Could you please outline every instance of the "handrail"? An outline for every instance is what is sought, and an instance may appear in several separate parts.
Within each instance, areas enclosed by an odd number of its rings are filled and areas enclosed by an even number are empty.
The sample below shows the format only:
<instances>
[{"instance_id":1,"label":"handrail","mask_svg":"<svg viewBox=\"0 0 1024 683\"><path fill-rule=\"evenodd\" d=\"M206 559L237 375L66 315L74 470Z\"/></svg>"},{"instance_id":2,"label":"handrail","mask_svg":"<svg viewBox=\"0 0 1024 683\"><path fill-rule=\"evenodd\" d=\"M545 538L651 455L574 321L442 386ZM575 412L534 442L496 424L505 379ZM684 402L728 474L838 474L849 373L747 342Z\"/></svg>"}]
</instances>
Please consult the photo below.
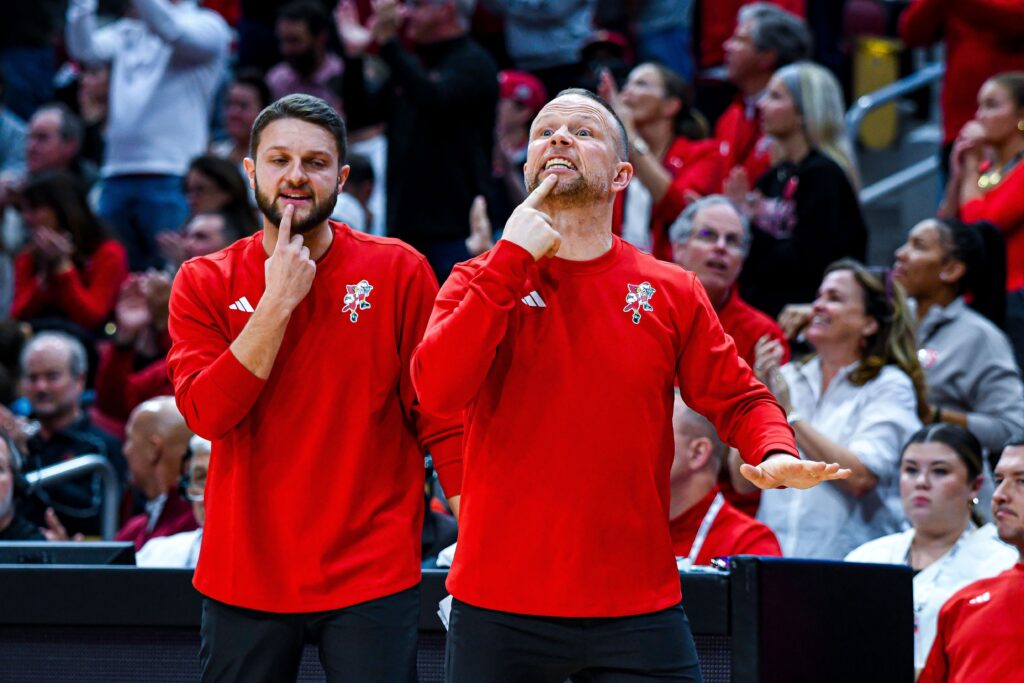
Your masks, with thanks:
<instances>
[{"instance_id":1,"label":"handrail","mask_svg":"<svg viewBox=\"0 0 1024 683\"><path fill-rule=\"evenodd\" d=\"M862 207L871 205L892 193L902 189L923 179L938 169L940 164L938 159L935 155L931 155L869 186L863 188L859 193L859 200Z\"/></svg>"},{"instance_id":2,"label":"handrail","mask_svg":"<svg viewBox=\"0 0 1024 683\"><path fill-rule=\"evenodd\" d=\"M940 80L945 73L946 68L944 63L938 62L928 65L909 75L877 90L859 97L846 113L846 134L851 145L855 145L863 120L871 111L908 93L930 85Z\"/></svg>"},{"instance_id":3,"label":"handrail","mask_svg":"<svg viewBox=\"0 0 1024 683\"><path fill-rule=\"evenodd\" d=\"M70 460L25 473L25 478L30 486L40 485L46 487L62 483L68 480L76 479L85 474L98 473L103 483L103 498L101 512L101 534L104 540L113 540L117 530L117 517L120 500L120 486L117 474L110 462L105 458L96 454L86 454Z\"/></svg>"}]
</instances>

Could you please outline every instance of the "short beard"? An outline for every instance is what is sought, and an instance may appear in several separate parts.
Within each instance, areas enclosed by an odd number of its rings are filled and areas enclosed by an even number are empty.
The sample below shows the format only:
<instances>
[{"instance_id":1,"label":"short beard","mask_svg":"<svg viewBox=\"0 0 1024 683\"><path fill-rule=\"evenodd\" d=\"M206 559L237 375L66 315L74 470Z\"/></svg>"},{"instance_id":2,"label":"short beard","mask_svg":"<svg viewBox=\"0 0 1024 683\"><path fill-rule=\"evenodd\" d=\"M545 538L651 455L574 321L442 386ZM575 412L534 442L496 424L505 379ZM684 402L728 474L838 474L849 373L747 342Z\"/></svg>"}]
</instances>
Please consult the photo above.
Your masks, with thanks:
<instances>
[{"instance_id":1,"label":"short beard","mask_svg":"<svg viewBox=\"0 0 1024 683\"><path fill-rule=\"evenodd\" d=\"M337 188L325 201L319 201L313 198L313 203L308 215L300 220L296 220L293 213L293 221L291 227L292 234L305 234L327 220L333 212L337 201ZM279 228L282 218L282 212L275 205L275 201L261 191L258 181L254 181L254 189L258 208L270 221L274 226Z\"/></svg>"},{"instance_id":2,"label":"short beard","mask_svg":"<svg viewBox=\"0 0 1024 683\"><path fill-rule=\"evenodd\" d=\"M607 198L610 191L610 184L607 180L590 179L580 175L566 186L561 179L543 201L545 205L555 208L572 208L589 205ZM527 179L527 194L531 193L540 185L539 170L532 177Z\"/></svg>"}]
</instances>

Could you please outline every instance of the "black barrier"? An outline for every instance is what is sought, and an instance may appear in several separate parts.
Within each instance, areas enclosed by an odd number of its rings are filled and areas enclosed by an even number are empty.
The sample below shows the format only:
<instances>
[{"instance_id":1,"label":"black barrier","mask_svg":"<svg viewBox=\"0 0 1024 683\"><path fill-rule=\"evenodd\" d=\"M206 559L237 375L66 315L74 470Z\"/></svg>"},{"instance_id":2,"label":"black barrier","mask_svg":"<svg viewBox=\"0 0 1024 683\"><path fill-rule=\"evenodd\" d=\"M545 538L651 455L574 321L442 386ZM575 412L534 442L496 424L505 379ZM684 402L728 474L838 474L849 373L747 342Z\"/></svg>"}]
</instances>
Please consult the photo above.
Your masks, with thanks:
<instances>
[{"instance_id":1,"label":"black barrier","mask_svg":"<svg viewBox=\"0 0 1024 683\"><path fill-rule=\"evenodd\" d=\"M738 557L728 573L681 573L681 584L706 683L844 682L907 683L913 681L913 636L911 574L906 567L814 562ZM192 587L190 571L110 567L0 565L0 680L14 682L108 683L115 681L193 682L198 679L198 632L201 598ZM442 681L444 633L435 610L444 594L445 571L424 571L418 664L421 683ZM300 682L324 680L313 647L307 647L300 671Z\"/></svg>"}]
</instances>

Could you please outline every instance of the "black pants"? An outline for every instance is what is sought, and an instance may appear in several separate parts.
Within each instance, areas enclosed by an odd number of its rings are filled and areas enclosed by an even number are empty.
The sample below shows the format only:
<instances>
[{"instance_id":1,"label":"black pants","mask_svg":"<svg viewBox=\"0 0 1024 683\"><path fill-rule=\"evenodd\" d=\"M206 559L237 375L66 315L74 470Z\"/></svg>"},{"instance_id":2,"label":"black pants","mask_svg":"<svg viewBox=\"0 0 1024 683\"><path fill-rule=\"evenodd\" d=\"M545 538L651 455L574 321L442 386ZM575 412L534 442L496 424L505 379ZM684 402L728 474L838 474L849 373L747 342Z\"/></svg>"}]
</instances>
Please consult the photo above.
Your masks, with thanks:
<instances>
[{"instance_id":1,"label":"black pants","mask_svg":"<svg viewBox=\"0 0 1024 683\"><path fill-rule=\"evenodd\" d=\"M671 681L681 683L701 683L701 678L695 646L685 613L681 605L650 614L610 618L565 618L528 616L479 608L454 599L451 611L446 653L446 683L562 683L570 678L574 683L638 683L642 681Z\"/></svg>"},{"instance_id":2,"label":"black pants","mask_svg":"<svg viewBox=\"0 0 1024 683\"><path fill-rule=\"evenodd\" d=\"M272 613L235 607L207 598L203 602L200 657L203 682L276 683L296 680L305 643L316 643L328 683L416 683L417 630L420 607L419 588L415 587L390 596L331 611L289 614Z\"/></svg>"}]
</instances>

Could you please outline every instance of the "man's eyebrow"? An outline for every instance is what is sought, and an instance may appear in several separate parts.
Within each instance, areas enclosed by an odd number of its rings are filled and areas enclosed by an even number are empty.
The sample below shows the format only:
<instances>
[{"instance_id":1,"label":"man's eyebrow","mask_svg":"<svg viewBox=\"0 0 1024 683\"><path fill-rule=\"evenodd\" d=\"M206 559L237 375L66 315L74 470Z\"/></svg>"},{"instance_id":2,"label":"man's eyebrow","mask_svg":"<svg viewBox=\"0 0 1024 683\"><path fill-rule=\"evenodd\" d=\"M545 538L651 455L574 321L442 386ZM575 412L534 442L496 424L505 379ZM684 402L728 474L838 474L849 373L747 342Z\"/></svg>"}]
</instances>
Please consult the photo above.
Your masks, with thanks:
<instances>
[{"instance_id":1,"label":"man's eyebrow","mask_svg":"<svg viewBox=\"0 0 1024 683\"><path fill-rule=\"evenodd\" d=\"M571 121L575 122L580 119L584 119L592 121L596 123L603 123L603 120L597 115L586 112L577 112L569 115ZM534 124L537 125L553 115L551 114L543 114L535 119Z\"/></svg>"}]
</instances>

